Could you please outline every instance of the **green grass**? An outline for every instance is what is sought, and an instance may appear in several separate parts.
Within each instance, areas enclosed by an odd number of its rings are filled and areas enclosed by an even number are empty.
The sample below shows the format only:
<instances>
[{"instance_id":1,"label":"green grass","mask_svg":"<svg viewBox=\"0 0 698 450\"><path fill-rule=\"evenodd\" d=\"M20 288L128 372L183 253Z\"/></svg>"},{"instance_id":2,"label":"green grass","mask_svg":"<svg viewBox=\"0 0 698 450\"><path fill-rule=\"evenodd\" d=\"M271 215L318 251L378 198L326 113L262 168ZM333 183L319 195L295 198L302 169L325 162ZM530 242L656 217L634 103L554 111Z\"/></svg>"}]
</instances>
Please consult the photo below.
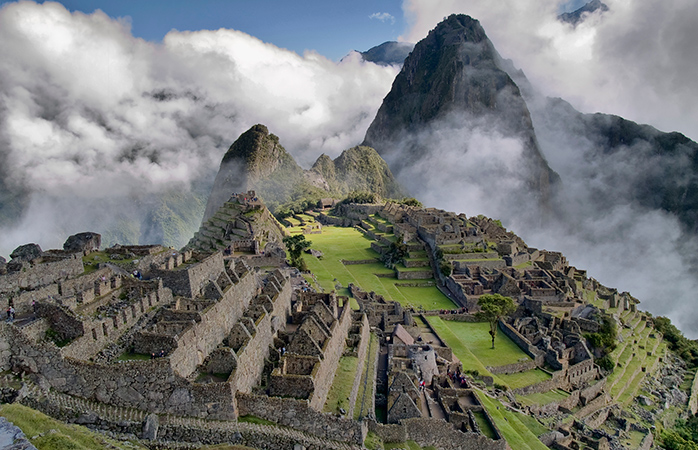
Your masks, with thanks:
<instances>
[{"instance_id":1,"label":"green grass","mask_svg":"<svg viewBox=\"0 0 698 450\"><path fill-rule=\"evenodd\" d=\"M342 356L336 370L334 379L326 400L323 410L325 412L339 413L341 408L348 412L349 406L349 400L358 365L358 358L353 356Z\"/></svg>"},{"instance_id":2,"label":"green grass","mask_svg":"<svg viewBox=\"0 0 698 450\"><path fill-rule=\"evenodd\" d=\"M524 361L529 361L532 359L525 353L510 339L500 330L496 335L495 344L495 349L491 349L491 337L489 334L489 324L483 322L473 323L449 321L445 321L437 317L429 317L428 320L434 326L443 329L443 326L447 327L456 338L485 366L490 366L494 367L506 365ZM442 336L450 346L451 344L447 338Z\"/></svg>"},{"instance_id":3,"label":"green grass","mask_svg":"<svg viewBox=\"0 0 698 450\"><path fill-rule=\"evenodd\" d=\"M327 292L334 289L337 282L346 287L350 283L356 284L366 291L373 291L389 300L397 301L406 306L421 307L427 310L438 309L452 309L456 307L451 300L444 295L435 287L410 287L396 286L396 283L415 282L422 282L427 280L398 280L394 278L378 277L374 274L394 275L394 271L385 267L382 263L378 262L365 264L345 265L340 260L354 261L379 258L381 256L370 248L371 240L354 228L348 228L327 226L323 228L322 234L307 236L312 243L311 248L322 251L324 255L321 259L308 255L303 255L308 267L316 276L319 284Z\"/></svg>"},{"instance_id":4,"label":"green grass","mask_svg":"<svg viewBox=\"0 0 698 450\"><path fill-rule=\"evenodd\" d=\"M238 419L239 422L243 422L264 425L268 425L279 426L276 423L256 416L250 415L245 415L243 416L239 416Z\"/></svg>"},{"instance_id":5,"label":"green grass","mask_svg":"<svg viewBox=\"0 0 698 450\"><path fill-rule=\"evenodd\" d=\"M82 257L84 268L84 273L86 274L94 272L98 269L98 265L101 263L105 263L109 262L116 263L131 263L134 259L125 259L113 260L108 256L106 252L102 251L94 252Z\"/></svg>"},{"instance_id":6,"label":"green grass","mask_svg":"<svg viewBox=\"0 0 698 450\"><path fill-rule=\"evenodd\" d=\"M462 363L463 371L476 371L483 375L492 375L475 355L471 352L466 344L462 341L459 338L444 321L437 317L430 317L429 322L439 335L452 350L454 354Z\"/></svg>"},{"instance_id":7,"label":"green grass","mask_svg":"<svg viewBox=\"0 0 698 450\"><path fill-rule=\"evenodd\" d=\"M375 371L376 354L379 350L379 342L377 337L374 333L370 333L370 351L367 355L367 360L364 366L364 372L362 375L354 409L354 419L357 420L361 419L361 415L366 416L370 411L371 405L373 404L374 390L374 383L370 380L366 383L366 378L373 375ZM364 410L362 415L362 409L361 409L362 399L364 399ZM364 395L364 390L366 391Z\"/></svg>"},{"instance_id":8,"label":"green grass","mask_svg":"<svg viewBox=\"0 0 698 450\"><path fill-rule=\"evenodd\" d=\"M528 415L522 414L516 414L516 417L536 436L540 436L550 431L550 429L545 426L533 417Z\"/></svg>"},{"instance_id":9,"label":"green grass","mask_svg":"<svg viewBox=\"0 0 698 450\"><path fill-rule=\"evenodd\" d=\"M535 369L528 371L510 374L501 374L497 376L508 385L510 388L515 389L539 383L551 379L551 375L539 369Z\"/></svg>"},{"instance_id":10,"label":"green grass","mask_svg":"<svg viewBox=\"0 0 698 450\"><path fill-rule=\"evenodd\" d=\"M546 450L548 449L526 425L521 420L524 415L507 410L499 401L483 394L479 396L483 404L511 448L518 450Z\"/></svg>"},{"instance_id":11,"label":"green grass","mask_svg":"<svg viewBox=\"0 0 698 450\"><path fill-rule=\"evenodd\" d=\"M482 434L492 439L496 439L496 434L494 429L491 425L486 416L484 412L480 411L474 411L473 414Z\"/></svg>"},{"instance_id":12,"label":"green grass","mask_svg":"<svg viewBox=\"0 0 698 450\"><path fill-rule=\"evenodd\" d=\"M145 449L136 442L122 442L107 438L101 434L93 432L82 426L65 424L49 417L40 412L19 404L5 404L0 407L0 414L21 429L33 445L40 450L84 450L107 449Z\"/></svg>"},{"instance_id":13,"label":"green grass","mask_svg":"<svg viewBox=\"0 0 698 450\"><path fill-rule=\"evenodd\" d=\"M553 402L562 400L566 399L570 395L560 390L554 390L543 393L536 393L523 396L517 396L517 400L521 403L527 405L546 405Z\"/></svg>"}]
</instances>

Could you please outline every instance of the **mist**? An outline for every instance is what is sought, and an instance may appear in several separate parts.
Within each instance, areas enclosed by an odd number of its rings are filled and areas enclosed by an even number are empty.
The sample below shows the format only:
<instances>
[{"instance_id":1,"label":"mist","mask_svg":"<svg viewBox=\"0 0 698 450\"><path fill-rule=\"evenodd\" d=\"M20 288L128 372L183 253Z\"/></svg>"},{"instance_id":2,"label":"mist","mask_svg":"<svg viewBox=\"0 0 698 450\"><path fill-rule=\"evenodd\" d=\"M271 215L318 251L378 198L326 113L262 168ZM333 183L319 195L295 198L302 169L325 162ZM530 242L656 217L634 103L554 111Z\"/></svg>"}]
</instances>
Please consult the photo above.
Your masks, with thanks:
<instances>
[{"instance_id":1,"label":"mist","mask_svg":"<svg viewBox=\"0 0 698 450\"><path fill-rule=\"evenodd\" d=\"M425 204L473 216L481 214L496 218L534 247L564 252L570 263L608 287L629 292L641 301L640 309L669 317L688 337L698 338L698 311L695 306L698 283L696 255L698 239L681 224L675 215L642 205L633 199L647 176L666 176L681 184L691 161L684 155L658 156L645 146L629 147L607 154L599 150L596 136L580 137L578 118L551 110L544 96L561 96L581 111L612 113L666 130L678 130L693 138L698 137L698 82L685 76L693 72L695 46L686 49L693 31L688 32L682 24L691 17L696 24L696 11L683 1L657 7L655 2L634 3L607 1L610 12L591 15L577 29L557 21L559 2L506 1L495 4L472 1L432 1L408 0L404 5L412 20L412 28L404 37L415 42L445 16L458 11L479 19L500 54L522 69L533 86L519 84L525 96L542 154L563 180L556 190L552 214L542 210L530 198L522 200L520 189L527 189L520 167L523 143L462 119L460 126L450 117L433 124L418 137L404 136L405 141L415 139L432 150L435 157L398 176Z\"/></svg>"},{"instance_id":2,"label":"mist","mask_svg":"<svg viewBox=\"0 0 698 450\"><path fill-rule=\"evenodd\" d=\"M336 63L312 51L299 55L235 30L170 31L159 44L132 37L128 21L112 18L99 11L92 14L70 13L60 4L23 2L4 5L0 12L0 154L5 192L21 193L21 218L12 218L13 226L0 229L0 254L6 255L18 245L34 241L46 248L59 246L69 234L89 230L113 235L149 237L147 232L117 226L124 217L135 223L144 221L153 204L164 204L162 197L189 195L205 201L224 152L240 134L258 122L283 138L283 144L300 164L307 167L323 152L335 158L341 151L359 143L399 68L364 62L356 52ZM198 221L191 219L188 227L192 234Z\"/></svg>"},{"instance_id":3,"label":"mist","mask_svg":"<svg viewBox=\"0 0 698 450\"><path fill-rule=\"evenodd\" d=\"M694 140L698 139L698 81L694 74L698 72L698 27L698 9L692 0L675 0L667 3L657 0L630 1L624 0L603 0L610 7L608 12L588 15L585 21L576 27L559 21L556 16L572 2L560 0L505 0L494 2L475 0L404 0L403 9L411 27L401 38L409 42L416 42L445 17L453 13L462 13L478 19L503 58L513 59L535 86L546 96L564 98L580 111L586 113L601 112L618 115L640 123L648 123L664 131L680 131Z\"/></svg>"}]
</instances>

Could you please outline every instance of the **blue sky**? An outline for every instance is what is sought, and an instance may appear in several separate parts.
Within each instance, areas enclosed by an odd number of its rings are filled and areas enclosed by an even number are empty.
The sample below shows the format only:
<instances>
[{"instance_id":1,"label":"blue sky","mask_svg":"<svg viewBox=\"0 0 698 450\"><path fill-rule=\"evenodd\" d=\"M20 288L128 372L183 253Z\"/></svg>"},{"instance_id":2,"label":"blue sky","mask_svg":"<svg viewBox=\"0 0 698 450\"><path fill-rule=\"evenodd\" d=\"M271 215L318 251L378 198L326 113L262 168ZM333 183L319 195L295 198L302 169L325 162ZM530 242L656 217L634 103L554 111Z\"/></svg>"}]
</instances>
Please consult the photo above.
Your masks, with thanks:
<instances>
[{"instance_id":1,"label":"blue sky","mask_svg":"<svg viewBox=\"0 0 698 450\"><path fill-rule=\"evenodd\" d=\"M280 47L289 49L301 54L306 50L312 49L333 60L339 60L351 50L363 51L389 40L396 40L405 30L406 25L403 16L401 0L354 0L350 1L304 0L300 2L259 0L201 0L196 2L181 0L123 0L115 1L93 0L66 0L61 2L68 10L89 13L100 9L112 17L130 17L133 35L151 41L159 41L173 28L181 31L192 30L229 28L239 30ZM386 13L391 17L383 16L371 18L372 15ZM0 4L9 3L3 0Z\"/></svg>"}]
</instances>

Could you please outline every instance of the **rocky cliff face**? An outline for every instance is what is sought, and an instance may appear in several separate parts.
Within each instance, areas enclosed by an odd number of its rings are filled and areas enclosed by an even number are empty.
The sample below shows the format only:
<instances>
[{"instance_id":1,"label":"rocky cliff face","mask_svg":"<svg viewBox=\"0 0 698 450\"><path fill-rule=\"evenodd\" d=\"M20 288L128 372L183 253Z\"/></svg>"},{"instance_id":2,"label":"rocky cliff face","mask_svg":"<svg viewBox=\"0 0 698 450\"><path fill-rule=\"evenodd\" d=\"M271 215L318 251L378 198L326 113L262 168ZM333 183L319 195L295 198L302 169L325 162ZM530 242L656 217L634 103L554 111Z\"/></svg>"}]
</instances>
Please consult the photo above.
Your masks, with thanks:
<instances>
[{"instance_id":1,"label":"rocky cliff face","mask_svg":"<svg viewBox=\"0 0 698 450\"><path fill-rule=\"evenodd\" d=\"M397 177L416 192L429 189L431 185L443 180L415 177L419 165L431 165L443 160L441 138L445 133L460 140L461 145L449 152L448 158L461 159L460 164L467 166L470 153L477 152L477 143L469 139L479 134L498 139L512 139L518 142L519 148L515 155L504 157L503 166L510 159L515 168L498 174L505 177L515 176L544 203L549 200L551 183L558 178L540 154L528 109L516 84L501 67L501 58L478 21L464 15L452 15L442 22L424 39L417 44L405 63L367 132L364 144L374 147L386 160Z\"/></svg>"},{"instance_id":2,"label":"rocky cliff face","mask_svg":"<svg viewBox=\"0 0 698 450\"><path fill-rule=\"evenodd\" d=\"M203 221L208 220L229 198L233 192L244 192L253 189L268 203L281 201L289 197L294 186L300 183L303 178L303 171L281 145L277 136L270 134L266 126L259 124L252 127L238 138L231 146L224 156L205 209Z\"/></svg>"}]
</instances>

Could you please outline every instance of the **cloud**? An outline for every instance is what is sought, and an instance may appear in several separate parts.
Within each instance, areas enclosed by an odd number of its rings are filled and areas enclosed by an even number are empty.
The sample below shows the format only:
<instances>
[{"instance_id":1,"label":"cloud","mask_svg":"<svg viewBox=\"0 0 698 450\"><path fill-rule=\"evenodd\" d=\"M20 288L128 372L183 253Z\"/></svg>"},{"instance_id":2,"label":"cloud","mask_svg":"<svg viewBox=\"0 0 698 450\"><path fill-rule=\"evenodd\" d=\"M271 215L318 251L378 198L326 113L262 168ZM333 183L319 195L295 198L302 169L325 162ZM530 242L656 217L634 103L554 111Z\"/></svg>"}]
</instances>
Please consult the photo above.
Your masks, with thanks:
<instances>
[{"instance_id":1,"label":"cloud","mask_svg":"<svg viewBox=\"0 0 698 450\"><path fill-rule=\"evenodd\" d=\"M527 99L540 146L551 167L561 175L558 218L526 214L505 201L512 186L503 188L496 182L466 187L456 173L469 167L467 153L459 160L451 150L458 141L468 140L467 125L433 147L446 152L438 158L451 163L437 163L446 183L427 186L415 194L432 205L473 215L483 213L500 219L531 246L564 252L571 263L606 285L630 292L642 301L641 308L660 315L668 315L690 338L698 337L698 314L695 310L697 237L685 233L676 217L660 211L645 208L630 200L636 194L630 191L652 170L678 175L686 171L672 170L670 165L683 163L680 158L659 161L640 157L643 147L610 154L594 152L594 141L574 135L580 124L549 110L546 115L557 116L555 121L545 122L547 104ZM643 2L608 0L609 12L591 15L575 28L557 21L558 3L523 0L495 2L443 0L407 0L402 4L412 29L402 38L414 41L421 39L435 24L451 13L466 13L479 20L501 55L523 69L533 86L547 96L560 96L584 112L614 113L635 121L648 123L666 131L678 130L695 139L698 135L698 80L689 74L698 72L697 33L689 24L698 22L698 12L692 2L679 0L668 5L655 0ZM490 132L485 146L494 152L515 147Z\"/></svg>"},{"instance_id":2,"label":"cloud","mask_svg":"<svg viewBox=\"0 0 698 450\"><path fill-rule=\"evenodd\" d=\"M377 12L370 15L369 14L369 19L376 19L381 21L382 22L390 21L392 25L393 24L395 23L395 17L390 14L386 12L380 13Z\"/></svg>"},{"instance_id":3,"label":"cloud","mask_svg":"<svg viewBox=\"0 0 698 450\"><path fill-rule=\"evenodd\" d=\"M256 123L264 123L301 164L308 166L322 153L335 157L343 150L359 143L399 69L366 63L355 53L336 63L312 51L301 55L281 49L241 32L227 29L186 32L170 31L159 45L133 37L127 22L111 18L99 11L92 14L71 13L58 3L7 3L0 12L0 153L6 185L12 189L29 189L36 199L49 194L55 198L79 200L59 203L66 209L59 214L88 218L80 209L95 204L94 199L125 199L137 203L150 194L176 189L188 190L193 183L214 176L224 152L241 133ZM58 229L54 221L46 221L42 235L81 231L92 225L88 220ZM0 253L33 238L23 233L4 233L0 241ZM27 230L41 219L33 205L22 225ZM40 244L47 246L61 244L54 239Z\"/></svg>"},{"instance_id":4,"label":"cloud","mask_svg":"<svg viewBox=\"0 0 698 450\"><path fill-rule=\"evenodd\" d=\"M403 38L414 43L420 39L444 17L452 13L465 13L479 20L502 56L511 59L545 95L565 98L582 112L603 112L620 115L640 123L648 123L664 131L679 131L694 139L698 139L698 79L690 74L698 73L698 29L692 25L698 22L698 9L691 0L677 0L668 4L659 0L632 2L624 0L606 0L610 11L590 15L587 20L576 28L558 21L559 1L509 0L494 3L475 0L404 0L403 7L410 28Z\"/></svg>"}]
</instances>

